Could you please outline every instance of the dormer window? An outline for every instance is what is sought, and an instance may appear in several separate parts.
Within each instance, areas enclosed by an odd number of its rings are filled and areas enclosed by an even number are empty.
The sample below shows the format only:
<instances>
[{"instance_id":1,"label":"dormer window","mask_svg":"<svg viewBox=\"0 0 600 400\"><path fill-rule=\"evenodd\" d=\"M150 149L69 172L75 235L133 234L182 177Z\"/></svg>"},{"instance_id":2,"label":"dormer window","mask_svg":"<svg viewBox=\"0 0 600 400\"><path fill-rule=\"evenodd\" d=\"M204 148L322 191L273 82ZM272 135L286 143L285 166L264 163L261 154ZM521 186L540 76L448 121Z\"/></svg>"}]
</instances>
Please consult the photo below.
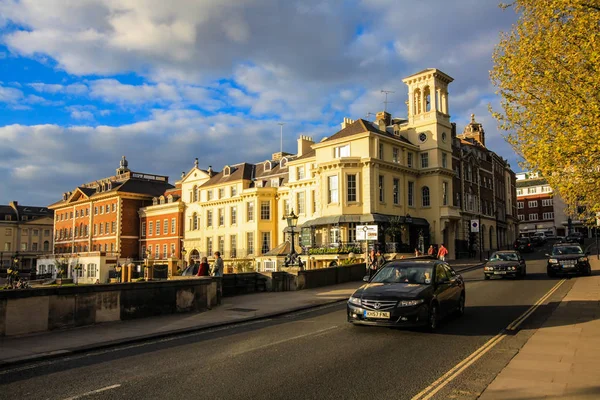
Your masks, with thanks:
<instances>
[{"instance_id":1,"label":"dormer window","mask_svg":"<svg viewBox=\"0 0 600 400\"><path fill-rule=\"evenodd\" d=\"M166 197L162 196L160 198L160 204L165 204L165 198Z\"/></svg>"},{"instance_id":2,"label":"dormer window","mask_svg":"<svg viewBox=\"0 0 600 400\"><path fill-rule=\"evenodd\" d=\"M167 198L167 202L170 203L174 202L173 201L173 196L171 195L170 194Z\"/></svg>"},{"instance_id":3,"label":"dormer window","mask_svg":"<svg viewBox=\"0 0 600 400\"><path fill-rule=\"evenodd\" d=\"M282 168L286 166L288 161L288 159L287 158L283 158L281 161L280 166Z\"/></svg>"},{"instance_id":4,"label":"dormer window","mask_svg":"<svg viewBox=\"0 0 600 400\"><path fill-rule=\"evenodd\" d=\"M158 199L157 198L153 198L153 205L157 205L158 203Z\"/></svg>"},{"instance_id":5,"label":"dormer window","mask_svg":"<svg viewBox=\"0 0 600 400\"><path fill-rule=\"evenodd\" d=\"M271 180L271 187L279 187L279 178L274 178L272 179Z\"/></svg>"},{"instance_id":6,"label":"dormer window","mask_svg":"<svg viewBox=\"0 0 600 400\"><path fill-rule=\"evenodd\" d=\"M272 165L270 161L266 161L264 165L264 170L266 171L270 171L272 169Z\"/></svg>"},{"instance_id":7,"label":"dormer window","mask_svg":"<svg viewBox=\"0 0 600 400\"><path fill-rule=\"evenodd\" d=\"M224 176L230 176L231 170L232 169L228 166L225 166L224 169Z\"/></svg>"}]
</instances>

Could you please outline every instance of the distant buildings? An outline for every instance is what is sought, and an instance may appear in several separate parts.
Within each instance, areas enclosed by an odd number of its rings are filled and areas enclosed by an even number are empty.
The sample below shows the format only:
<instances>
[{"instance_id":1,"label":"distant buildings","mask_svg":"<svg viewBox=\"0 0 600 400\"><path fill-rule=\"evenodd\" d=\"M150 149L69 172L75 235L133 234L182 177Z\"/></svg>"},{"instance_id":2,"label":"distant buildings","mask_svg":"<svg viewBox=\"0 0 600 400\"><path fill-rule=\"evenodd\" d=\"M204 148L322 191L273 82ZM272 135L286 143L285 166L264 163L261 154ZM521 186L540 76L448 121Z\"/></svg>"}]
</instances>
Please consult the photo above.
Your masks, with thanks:
<instances>
[{"instance_id":1,"label":"distant buildings","mask_svg":"<svg viewBox=\"0 0 600 400\"><path fill-rule=\"evenodd\" d=\"M52 254L53 211L45 207L19 205L17 201L13 201L8 205L0 205L0 269L5 269L16 264L20 269L25 270L35 269L37 257L44 254Z\"/></svg>"}]
</instances>

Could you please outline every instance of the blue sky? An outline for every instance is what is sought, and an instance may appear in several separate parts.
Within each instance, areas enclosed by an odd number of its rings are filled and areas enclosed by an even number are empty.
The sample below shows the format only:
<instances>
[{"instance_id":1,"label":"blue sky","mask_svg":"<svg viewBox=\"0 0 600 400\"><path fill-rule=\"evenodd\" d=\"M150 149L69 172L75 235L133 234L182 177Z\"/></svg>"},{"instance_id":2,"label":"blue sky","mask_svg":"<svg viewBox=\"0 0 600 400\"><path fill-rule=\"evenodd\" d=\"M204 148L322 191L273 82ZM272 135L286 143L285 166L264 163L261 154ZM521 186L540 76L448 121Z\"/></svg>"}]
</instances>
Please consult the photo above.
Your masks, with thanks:
<instances>
[{"instance_id":1,"label":"blue sky","mask_svg":"<svg viewBox=\"0 0 600 400\"><path fill-rule=\"evenodd\" d=\"M317 140L336 132L343 117L360 118L383 109L383 89L393 91L388 109L394 116L405 117L407 89L400 79L425 68L436 67L453 77L449 100L451 116L461 132L473 112L486 130L486 145L504 157L518 170L516 155L504 141L488 111L488 103L497 107L498 99L488 77L493 49L501 31L508 31L517 18L512 11L501 11L496 0L401 0L312 0L298 1L234 0L129 0L81 0L73 3L62 0L0 0L0 205L16 199L23 204L48 205L79 184L113 174L122 155L126 155L133 170L170 175L173 182L199 158L201 166L219 169L226 164L263 161L279 149L279 121L284 122L284 150L295 153L297 136L306 134Z\"/></svg>"}]
</instances>

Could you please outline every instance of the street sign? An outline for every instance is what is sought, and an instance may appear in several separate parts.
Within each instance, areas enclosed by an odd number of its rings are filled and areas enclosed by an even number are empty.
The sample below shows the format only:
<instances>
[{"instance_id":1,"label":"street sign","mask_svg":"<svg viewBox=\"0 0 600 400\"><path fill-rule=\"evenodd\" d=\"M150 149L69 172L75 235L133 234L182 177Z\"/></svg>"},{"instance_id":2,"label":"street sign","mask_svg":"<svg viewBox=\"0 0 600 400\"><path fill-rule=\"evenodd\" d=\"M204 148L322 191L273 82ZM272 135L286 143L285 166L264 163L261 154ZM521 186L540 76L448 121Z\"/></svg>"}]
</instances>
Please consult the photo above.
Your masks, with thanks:
<instances>
[{"instance_id":1,"label":"street sign","mask_svg":"<svg viewBox=\"0 0 600 400\"><path fill-rule=\"evenodd\" d=\"M359 240L377 240L378 236L378 226L376 225L358 225L356 228L356 239Z\"/></svg>"},{"instance_id":2,"label":"street sign","mask_svg":"<svg viewBox=\"0 0 600 400\"><path fill-rule=\"evenodd\" d=\"M477 220L471 220L470 227L471 225L471 232L479 232L480 227L479 226L479 221Z\"/></svg>"}]
</instances>

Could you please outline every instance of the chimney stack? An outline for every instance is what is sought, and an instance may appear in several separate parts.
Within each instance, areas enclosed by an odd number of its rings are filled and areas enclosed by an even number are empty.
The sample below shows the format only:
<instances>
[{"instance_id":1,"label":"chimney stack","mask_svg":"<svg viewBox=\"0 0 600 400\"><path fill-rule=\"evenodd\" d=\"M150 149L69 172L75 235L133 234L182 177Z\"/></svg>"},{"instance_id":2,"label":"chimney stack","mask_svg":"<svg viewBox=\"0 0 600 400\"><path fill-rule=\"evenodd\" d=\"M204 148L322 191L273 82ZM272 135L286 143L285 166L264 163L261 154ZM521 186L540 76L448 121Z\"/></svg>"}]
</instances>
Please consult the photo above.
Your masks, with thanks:
<instances>
[{"instance_id":1,"label":"chimney stack","mask_svg":"<svg viewBox=\"0 0 600 400\"><path fill-rule=\"evenodd\" d=\"M343 129L355 122L356 121L349 118L345 117L344 116L343 122L341 124L341 129Z\"/></svg>"},{"instance_id":2,"label":"chimney stack","mask_svg":"<svg viewBox=\"0 0 600 400\"><path fill-rule=\"evenodd\" d=\"M376 113L376 122L380 128L380 130L385 131L385 127L390 126L391 124L391 114L385 111L381 112ZM383 129L380 127L384 127Z\"/></svg>"},{"instance_id":3,"label":"chimney stack","mask_svg":"<svg viewBox=\"0 0 600 400\"><path fill-rule=\"evenodd\" d=\"M301 135L298 140L298 149L297 156L301 156L307 153L311 150L311 147L314 143L312 137Z\"/></svg>"}]
</instances>

